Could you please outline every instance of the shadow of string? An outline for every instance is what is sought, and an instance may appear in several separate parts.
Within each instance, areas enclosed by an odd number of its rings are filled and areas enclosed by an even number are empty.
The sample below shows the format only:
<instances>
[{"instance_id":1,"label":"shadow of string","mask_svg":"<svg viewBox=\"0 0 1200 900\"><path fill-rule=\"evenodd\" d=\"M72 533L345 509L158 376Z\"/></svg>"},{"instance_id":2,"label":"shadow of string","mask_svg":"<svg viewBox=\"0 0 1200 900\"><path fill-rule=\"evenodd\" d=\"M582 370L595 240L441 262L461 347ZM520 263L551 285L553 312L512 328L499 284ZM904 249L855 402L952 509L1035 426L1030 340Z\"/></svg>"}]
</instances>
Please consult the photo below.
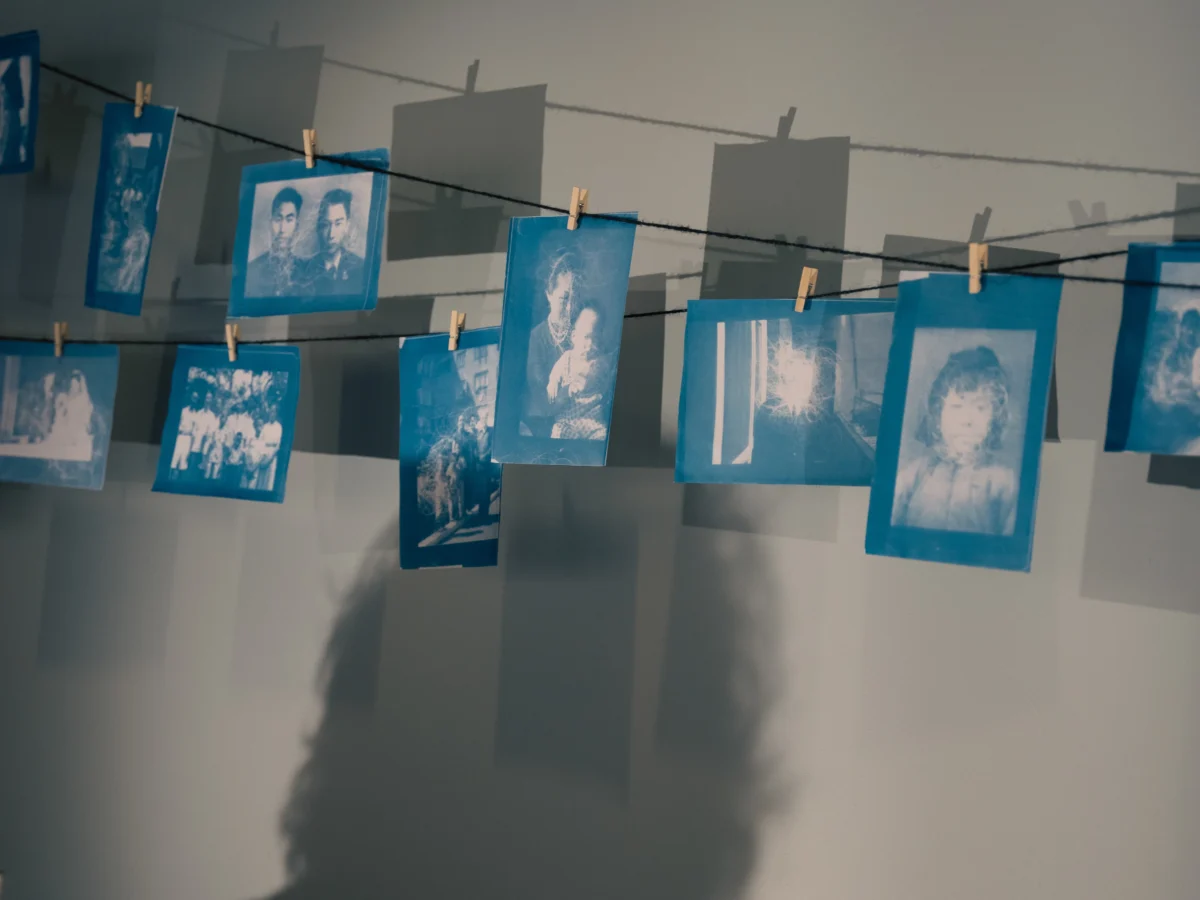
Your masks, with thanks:
<instances>
[{"instance_id":1,"label":"shadow of string","mask_svg":"<svg viewBox=\"0 0 1200 900\"><path fill-rule=\"evenodd\" d=\"M741 241L778 248L810 251L842 257L881 261L958 273L968 272L968 267L959 264L746 234L706 229L677 223L637 219L637 227L691 235ZM379 167L355 160L315 153L312 158L349 168L563 215L571 212L566 208ZM1030 271L1045 265L1042 261L987 270L990 275L1019 273L1025 276L1086 283L1200 291L1200 284L1144 280ZM1200 213L1200 206L1142 213L1127 217L990 238L989 244L1008 243L1051 235L1167 219ZM396 339L446 333L428 331L382 334L346 334L300 337L285 341L274 339L251 339L238 342L244 345L317 343ZM177 111L177 119L303 158L305 150ZM118 100L133 103L135 98L45 61L39 64L43 70ZM96 339L80 337L71 343L161 346L199 343L194 341L147 338ZM830 299L899 287L900 282L886 282L861 287L813 294L809 299ZM1099 260L1127 255L1128 250L1120 249L1057 259L1057 265ZM624 314L625 320L685 314L686 307ZM580 217L622 223L630 223L629 217L600 213L582 213ZM2 340L44 342L44 337L2 336Z\"/></svg>"}]
</instances>

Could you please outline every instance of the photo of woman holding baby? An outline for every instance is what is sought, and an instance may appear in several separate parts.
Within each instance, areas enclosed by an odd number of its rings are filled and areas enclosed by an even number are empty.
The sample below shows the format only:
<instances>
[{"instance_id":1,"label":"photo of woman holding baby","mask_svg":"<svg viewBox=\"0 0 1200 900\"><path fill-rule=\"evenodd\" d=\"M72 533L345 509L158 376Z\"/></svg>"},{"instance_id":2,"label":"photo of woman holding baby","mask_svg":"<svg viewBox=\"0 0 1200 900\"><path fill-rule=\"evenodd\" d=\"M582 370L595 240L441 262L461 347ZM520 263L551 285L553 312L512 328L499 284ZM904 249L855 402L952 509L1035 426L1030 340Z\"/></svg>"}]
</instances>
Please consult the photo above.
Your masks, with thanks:
<instances>
[{"instance_id":1,"label":"photo of woman holding baby","mask_svg":"<svg viewBox=\"0 0 1200 900\"><path fill-rule=\"evenodd\" d=\"M576 230L567 230L565 218L535 217L513 220L503 311L495 437L492 449L494 461L539 464L603 465L606 458L635 222L630 214L620 214L621 219L585 219Z\"/></svg>"}]
</instances>

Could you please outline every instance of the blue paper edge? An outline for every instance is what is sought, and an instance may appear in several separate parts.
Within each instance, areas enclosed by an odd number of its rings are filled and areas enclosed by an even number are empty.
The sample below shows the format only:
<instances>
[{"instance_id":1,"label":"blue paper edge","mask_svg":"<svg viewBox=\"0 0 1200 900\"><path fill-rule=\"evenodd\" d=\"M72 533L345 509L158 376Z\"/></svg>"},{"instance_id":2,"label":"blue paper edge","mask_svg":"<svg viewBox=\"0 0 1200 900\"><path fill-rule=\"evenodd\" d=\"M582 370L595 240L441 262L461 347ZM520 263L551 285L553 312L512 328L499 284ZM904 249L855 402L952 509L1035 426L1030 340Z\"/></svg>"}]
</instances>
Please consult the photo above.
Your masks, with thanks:
<instances>
[{"instance_id":1,"label":"blue paper edge","mask_svg":"<svg viewBox=\"0 0 1200 900\"><path fill-rule=\"evenodd\" d=\"M141 121L155 131L167 135L166 148L163 159L163 171L157 187L154 205L147 205L147 230L149 234L146 271L143 275L141 290L135 295L97 291L96 284L99 246L98 219L102 219L105 195L100 189L100 179L110 159L111 131L119 124L118 119L125 111L133 112L133 105L124 103L108 103L105 107L92 217L85 285L85 307L140 317L157 227L158 212L173 140L173 132L177 112L176 108L148 105L144 106ZM169 121L162 123L155 121L167 116Z\"/></svg>"},{"instance_id":2,"label":"blue paper edge","mask_svg":"<svg viewBox=\"0 0 1200 900\"><path fill-rule=\"evenodd\" d=\"M406 561L404 526L406 515L411 515L415 507L415 498L406 496L404 447L406 431L404 413L407 400L414 397L419 385L415 384L405 387L405 368L414 369L425 355L438 352L448 352L448 334L442 333L404 339L398 350L398 368L400 395L399 450L399 546L400 568L409 571L445 567L486 568L498 565L499 552L499 536L486 542L476 542L470 545L459 545L458 550L463 553L462 548L480 549L482 544L490 545L490 553L474 554L485 558L466 560L453 559L455 546L422 548L416 546L409 548ZM457 349L462 350L499 344L501 329L499 325L461 332ZM501 495L503 499L503 470L501 476Z\"/></svg>"},{"instance_id":3,"label":"blue paper edge","mask_svg":"<svg viewBox=\"0 0 1200 900\"><path fill-rule=\"evenodd\" d=\"M68 342L63 347L63 359L81 358L102 360L112 358L114 362L115 373L112 395L109 401L114 416L120 377L120 355L119 346L115 344L72 344ZM5 478L2 483L17 483L80 490L102 491L106 481L107 464L110 455L112 439L112 427L110 422L109 438L101 459L91 461L92 470L99 468L97 484L76 485L29 478ZM55 348L52 342L18 341L0 341L0 355L16 355L41 358L54 356Z\"/></svg>"},{"instance_id":4,"label":"blue paper edge","mask_svg":"<svg viewBox=\"0 0 1200 900\"><path fill-rule=\"evenodd\" d=\"M1155 453L1168 455L1166 448L1156 448L1130 444L1130 432L1134 409L1143 391L1144 362L1149 338L1149 324L1157 306L1157 288L1127 284L1123 291L1122 317L1115 350L1104 448L1105 452ZM1200 242L1192 241L1169 244L1138 243L1130 245L1125 280L1160 281L1163 265L1168 262L1187 262L1200 263Z\"/></svg>"},{"instance_id":5,"label":"blue paper edge","mask_svg":"<svg viewBox=\"0 0 1200 900\"><path fill-rule=\"evenodd\" d=\"M173 484L166 478L171 462L166 437L177 432L182 409L169 399L167 416L164 425L155 479L151 488L153 492L277 503L283 504L291 453L294 445L296 412L298 403L301 371L299 347L290 346L239 347L237 362L229 362L226 348L222 345L179 345L172 375L169 398L181 396L186 384L187 368L192 365L204 365L206 359L215 355L226 368L242 368L260 371L267 369L278 371L284 368L288 373L288 417L291 423L292 440L285 449L281 447L276 473L277 486L270 492L244 490L239 488L229 492L217 493L204 490L201 485ZM266 357L286 358L286 366L267 363ZM189 362L198 357L200 362Z\"/></svg>"},{"instance_id":6,"label":"blue paper edge","mask_svg":"<svg viewBox=\"0 0 1200 900\"><path fill-rule=\"evenodd\" d=\"M29 132L31 136L29 143L29 154L27 160L8 167L0 167L0 176L21 174L33 171L36 165L36 153L40 99L40 34L38 30L29 30L0 37L0 55L11 57L24 55L23 50L28 46L28 52L32 57L31 67Z\"/></svg>"},{"instance_id":7,"label":"blue paper edge","mask_svg":"<svg viewBox=\"0 0 1200 900\"><path fill-rule=\"evenodd\" d=\"M601 447L591 452L597 441L544 439L565 448L577 448L581 459L566 460L558 459L549 462L529 463L522 459L507 459L502 457L516 454L524 440L539 440L520 436L515 425L511 437L501 429L501 398L504 394L505 374L504 338L510 321L502 312L500 354L497 378L496 427L493 434L493 462L513 464L568 465L587 467L605 467L611 435L611 409L608 434ZM511 262L514 242L521 227L539 227L548 231L561 225L565 228L569 216L531 216L527 217L514 217L510 220L509 243L505 261ZM604 219L594 218L590 220L607 226L637 226L638 212L617 212L604 214ZM506 264L502 311L510 296L512 266ZM626 276L627 285L630 277L633 253L636 242L636 230L630 249L630 266ZM613 366L619 368L620 350L623 339L619 338ZM628 287L621 308L624 319ZM582 230L589 221L585 218L578 224ZM614 369L614 393L616 382L616 373Z\"/></svg>"},{"instance_id":8,"label":"blue paper edge","mask_svg":"<svg viewBox=\"0 0 1200 900\"><path fill-rule=\"evenodd\" d=\"M899 287L876 456L876 475L871 488L864 550L870 555L1028 572L1031 566L1034 533L1051 370L1054 361L1058 314L1061 301L1061 280L1015 275L986 275L984 294L978 296L967 293L968 275L933 273L927 278L903 282ZM978 535L892 526L891 517L913 343L925 304L949 306L960 302L964 307L964 322L931 327L996 329L1037 331L1030 385L1030 405L1026 428L1017 505L1017 530L1010 536ZM1015 298L1002 298L1000 294L1028 289L1035 293L1025 300L1029 308L1022 313L1024 319L1002 324L969 321L970 315L980 316L965 303L993 300L1012 311ZM921 293L938 294L922 299ZM1045 390L1033 390L1041 383ZM946 553L948 544L954 555Z\"/></svg>"},{"instance_id":9,"label":"blue paper edge","mask_svg":"<svg viewBox=\"0 0 1200 900\"><path fill-rule=\"evenodd\" d=\"M888 299L848 300L809 300L802 312L795 312L795 299L743 300L713 299L690 299L686 307L683 362L676 435L675 482L687 484L767 484L862 487L871 485L871 478L851 479L807 479L791 481L765 480L751 470L716 479L699 470L713 468L693 463L689 466L686 453L685 427L689 378L689 351L697 335L692 324L794 317L820 317L823 322L827 316L896 312L896 301Z\"/></svg>"},{"instance_id":10,"label":"blue paper edge","mask_svg":"<svg viewBox=\"0 0 1200 900\"><path fill-rule=\"evenodd\" d=\"M390 169L390 150L385 147L333 155L328 159L316 160L312 169L308 169L304 160L292 160L244 166L239 187L238 212L227 317L231 319L261 318L280 315L303 315L326 312L369 311L377 308L384 225L386 219L389 176L383 172L372 174L372 195L367 246L374 258L374 264L365 263L370 272L360 293L339 295L323 295L305 309L290 313L241 309L268 301L295 300L298 305L313 299L308 297L245 298L244 293L252 219L254 188L265 182L319 177L363 170L336 164L335 160L351 160L385 170Z\"/></svg>"}]
</instances>

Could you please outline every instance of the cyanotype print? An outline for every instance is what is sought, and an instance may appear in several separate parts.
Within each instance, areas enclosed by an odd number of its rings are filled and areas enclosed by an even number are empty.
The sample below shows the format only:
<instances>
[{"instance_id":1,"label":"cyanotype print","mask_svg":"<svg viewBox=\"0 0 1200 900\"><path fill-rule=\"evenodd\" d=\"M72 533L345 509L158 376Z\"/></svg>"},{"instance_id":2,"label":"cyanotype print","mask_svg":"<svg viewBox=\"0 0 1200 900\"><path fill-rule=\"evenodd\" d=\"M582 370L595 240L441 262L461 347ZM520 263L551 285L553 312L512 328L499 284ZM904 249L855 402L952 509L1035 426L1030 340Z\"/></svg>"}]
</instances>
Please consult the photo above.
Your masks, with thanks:
<instances>
[{"instance_id":1,"label":"cyanotype print","mask_svg":"<svg viewBox=\"0 0 1200 900\"><path fill-rule=\"evenodd\" d=\"M37 129L40 62L40 40L36 30L0 37L0 175L32 171L35 161L34 152Z\"/></svg>"},{"instance_id":2,"label":"cyanotype print","mask_svg":"<svg viewBox=\"0 0 1200 900\"><path fill-rule=\"evenodd\" d=\"M1125 288L1124 311L1114 367L1106 449L1186 456L1200 456L1200 290L1177 288L1150 288L1130 285ZM1200 285L1200 242L1167 246L1131 245L1126 280Z\"/></svg>"},{"instance_id":3,"label":"cyanotype print","mask_svg":"<svg viewBox=\"0 0 1200 900\"><path fill-rule=\"evenodd\" d=\"M229 316L248 317L339 310L367 310L376 307L387 176L321 159L311 170L300 160L246 167L243 171ZM339 158L386 171L389 158L386 149L347 154Z\"/></svg>"},{"instance_id":4,"label":"cyanotype print","mask_svg":"<svg viewBox=\"0 0 1200 900\"><path fill-rule=\"evenodd\" d=\"M176 115L175 108L145 106L141 117L135 117L133 104L106 104L101 140L100 164L95 198L85 293L86 306L131 315L140 315L152 242L156 227L160 194L170 148Z\"/></svg>"},{"instance_id":5,"label":"cyanotype print","mask_svg":"<svg viewBox=\"0 0 1200 900\"><path fill-rule=\"evenodd\" d=\"M1035 331L1007 331L921 327L914 334L903 431L891 518L892 524L912 528L1009 536L1014 532L1021 459L1029 396L1029 383L1037 335Z\"/></svg>"},{"instance_id":6,"label":"cyanotype print","mask_svg":"<svg viewBox=\"0 0 1200 900\"><path fill-rule=\"evenodd\" d=\"M966 276L938 274L900 284L867 530L868 553L1028 571L1061 284L1053 279L987 275L983 293L970 295Z\"/></svg>"},{"instance_id":7,"label":"cyanotype print","mask_svg":"<svg viewBox=\"0 0 1200 900\"><path fill-rule=\"evenodd\" d=\"M692 300L688 305L675 480L682 482L869 485L871 481L891 335L894 303L874 301L813 301L803 313L794 312L795 300Z\"/></svg>"},{"instance_id":8,"label":"cyanotype print","mask_svg":"<svg viewBox=\"0 0 1200 900\"><path fill-rule=\"evenodd\" d=\"M603 465L606 457L624 311L636 223L636 213L620 213L621 221L584 218L576 231L568 231L565 217L533 217L512 219L504 299L496 431L493 458L499 462L582 465Z\"/></svg>"},{"instance_id":9,"label":"cyanotype print","mask_svg":"<svg viewBox=\"0 0 1200 900\"><path fill-rule=\"evenodd\" d=\"M179 351L173 376L169 410L162 441L154 491L283 502L293 437L300 373L299 350L291 347L239 348L237 362L229 362L225 347L183 346Z\"/></svg>"},{"instance_id":10,"label":"cyanotype print","mask_svg":"<svg viewBox=\"0 0 1200 900\"><path fill-rule=\"evenodd\" d=\"M53 344L14 342L0 342L0 480L99 490L103 488L118 375L119 353L116 346L66 344L63 357L55 357Z\"/></svg>"},{"instance_id":11,"label":"cyanotype print","mask_svg":"<svg viewBox=\"0 0 1200 900\"><path fill-rule=\"evenodd\" d=\"M406 569L452 566L491 566L497 563L502 465L491 460L499 355L499 328L465 331L456 351L449 351L445 335L401 340L399 355L401 411L400 444L400 564Z\"/></svg>"}]
</instances>

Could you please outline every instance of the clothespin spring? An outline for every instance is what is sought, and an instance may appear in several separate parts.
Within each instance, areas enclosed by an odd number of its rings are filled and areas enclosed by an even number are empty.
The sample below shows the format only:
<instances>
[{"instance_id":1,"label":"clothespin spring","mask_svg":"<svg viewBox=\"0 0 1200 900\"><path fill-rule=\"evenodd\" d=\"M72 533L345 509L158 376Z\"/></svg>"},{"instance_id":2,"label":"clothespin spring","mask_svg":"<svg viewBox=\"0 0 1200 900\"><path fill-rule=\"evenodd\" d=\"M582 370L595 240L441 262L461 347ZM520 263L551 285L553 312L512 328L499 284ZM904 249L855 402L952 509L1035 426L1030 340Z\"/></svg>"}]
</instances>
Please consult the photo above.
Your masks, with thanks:
<instances>
[{"instance_id":1,"label":"clothespin spring","mask_svg":"<svg viewBox=\"0 0 1200 900\"><path fill-rule=\"evenodd\" d=\"M815 291L817 279L818 271L815 267L804 266L802 270L800 284L795 307L795 312L803 312L808 300Z\"/></svg>"},{"instance_id":2,"label":"clothespin spring","mask_svg":"<svg viewBox=\"0 0 1200 900\"><path fill-rule=\"evenodd\" d=\"M143 107L151 103L152 84L139 81L136 84L135 94L134 113L135 118L140 118L143 113Z\"/></svg>"},{"instance_id":3,"label":"clothespin spring","mask_svg":"<svg viewBox=\"0 0 1200 900\"><path fill-rule=\"evenodd\" d=\"M315 164L314 157L317 152L317 137L315 129L304 129L302 133L306 165L306 168L314 168Z\"/></svg>"},{"instance_id":4,"label":"clothespin spring","mask_svg":"<svg viewBox=\"0 0 1200 900\"><path fill-rule=\"evenodd\" d=\"M451 352L457 350L459 338L461 331L465 326L465 313L461 313L454 309L451 313L450 324L448 348Z\"/></svg>"},{"instance_id":5,"label":"clothespin spring","mask_svg":"<svg viewBox=\"0 0 1200 900\"><path fill-rule=\"evenodd\" d=\"M579 222L579 217L587 213L588 201L588 190L574 186L569 208L568 221L567 226L568 230L576 230Z\"/></svg>"},{"instance_id":6,"label":"clothespin spring","mask_svg":"<svg viewBox=\"0 0 1200 900\"><path fill-rule=\"evenodd\" d=\"M981 243L969 243L969 294L979 294L982 290L983 271L988 268L988 245Z\"/></svg>"}]
</instances>

